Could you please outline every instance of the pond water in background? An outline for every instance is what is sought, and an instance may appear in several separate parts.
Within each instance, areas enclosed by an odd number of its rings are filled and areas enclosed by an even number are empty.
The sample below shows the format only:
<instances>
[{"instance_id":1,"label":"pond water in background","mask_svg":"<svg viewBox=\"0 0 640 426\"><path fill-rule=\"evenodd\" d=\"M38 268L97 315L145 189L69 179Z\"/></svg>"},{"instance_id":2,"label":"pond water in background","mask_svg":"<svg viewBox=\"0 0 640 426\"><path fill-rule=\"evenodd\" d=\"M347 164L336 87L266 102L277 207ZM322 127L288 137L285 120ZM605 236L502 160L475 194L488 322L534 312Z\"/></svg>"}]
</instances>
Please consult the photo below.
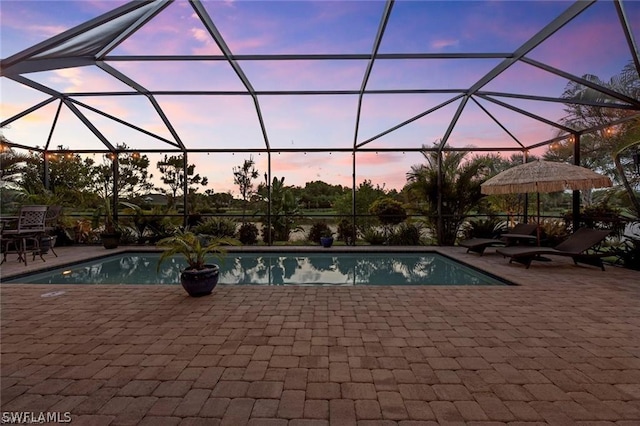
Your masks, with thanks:
<instances>
[{"instance_id":1,"label":"pond water in background","mask_svg":"<svg viewBox=\"0 0 640 426\"><path fill-rule=\"evenodd\" d=\"M509 283L481 272L449 258L435 253L301 253L233 252L220 264L219 284L242 285L329 285L343 286L364 285L508 285ZM180 284L180 272L186 265L180 256L168 259L157 269L159 253L124 253L10 280L2 280L7 283L55 284Z\"/></svg>"}]
</instances>

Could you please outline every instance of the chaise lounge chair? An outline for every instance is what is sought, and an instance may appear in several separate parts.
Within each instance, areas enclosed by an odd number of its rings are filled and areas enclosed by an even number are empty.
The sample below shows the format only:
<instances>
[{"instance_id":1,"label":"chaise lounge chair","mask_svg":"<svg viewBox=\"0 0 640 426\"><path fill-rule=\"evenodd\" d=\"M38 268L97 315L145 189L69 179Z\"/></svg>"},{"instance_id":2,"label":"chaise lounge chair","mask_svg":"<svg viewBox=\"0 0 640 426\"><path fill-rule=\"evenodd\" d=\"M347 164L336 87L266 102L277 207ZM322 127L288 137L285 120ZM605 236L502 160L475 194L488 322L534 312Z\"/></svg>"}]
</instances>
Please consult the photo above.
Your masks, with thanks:
<instances>
[{"instance_id":1,"label":"chaise lounge chair","mask_svg":"<svg viewBox=\"0 0 640 426\"><path fill-rule=\"evenodd\" d=\"M604 272L604 265L602 261L602 257L607 254L592 253L588 253L588 251L603 241L610 232L606 230L597 230L589 228L580 228L573 234L563 242L553 248L547 247L529 247L519 246L500 248L495 251L506 257L510 257L510 263L514 261L526 265L527 270L533 260L549 260L542 257L544 255L551 255L568 256L572 257L575 264L582 263L594 266L599 266Z\"/></svg>"},{"instance_id":2,"label":"chaise lounge chair","mask_svg":"<svg viewBox=\"0 0 640 426\"><path fill-rule=\"evenodd\" d=\"M500 238L495 239L485 238L473 238L460 242L459 245L467 248L467 253L474 252L482 255L486 248L494 246L510 246L523 241L528 241L535 242L536 238L534 234L537 228L537 224L516 224L511 230L506 233L502 234Z\"/></svg>"}]
</instances>

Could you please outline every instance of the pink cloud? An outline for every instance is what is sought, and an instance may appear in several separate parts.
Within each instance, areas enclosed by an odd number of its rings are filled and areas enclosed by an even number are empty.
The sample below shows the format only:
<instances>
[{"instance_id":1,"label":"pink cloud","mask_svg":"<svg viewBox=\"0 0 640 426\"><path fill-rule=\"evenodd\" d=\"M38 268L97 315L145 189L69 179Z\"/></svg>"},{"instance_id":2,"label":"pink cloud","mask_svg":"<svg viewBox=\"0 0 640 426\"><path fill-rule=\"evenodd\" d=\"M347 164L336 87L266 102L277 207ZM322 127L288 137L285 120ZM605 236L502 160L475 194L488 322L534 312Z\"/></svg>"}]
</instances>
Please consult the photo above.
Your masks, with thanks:
<instances>
[{"instance_id":1,"label":"pink cloud","mask_svg":"<svg viewBox=\"0 0 640 426\"><path fill-rule=\"evenodd\" d=\"M430 43L431 48L436 51L442 50L446 48L459 45L459 40L449 39L443 39L439 40L435 40Z\"/></svg>"},{"instance_id":2,"label":"pink cloud","mask_svg":"<svg viewBox=\"0 0 640 426\"><path fill-rule=\"evenodd\" d=\"M361 166L378 166L383 165L388 166L395 163L399 162L403 158L402 154L398 153L390 153L386 152L381 154L374 152L360 152L362 153L357 153L356 158L357 163Z\"/></svg>"}]
</instances>

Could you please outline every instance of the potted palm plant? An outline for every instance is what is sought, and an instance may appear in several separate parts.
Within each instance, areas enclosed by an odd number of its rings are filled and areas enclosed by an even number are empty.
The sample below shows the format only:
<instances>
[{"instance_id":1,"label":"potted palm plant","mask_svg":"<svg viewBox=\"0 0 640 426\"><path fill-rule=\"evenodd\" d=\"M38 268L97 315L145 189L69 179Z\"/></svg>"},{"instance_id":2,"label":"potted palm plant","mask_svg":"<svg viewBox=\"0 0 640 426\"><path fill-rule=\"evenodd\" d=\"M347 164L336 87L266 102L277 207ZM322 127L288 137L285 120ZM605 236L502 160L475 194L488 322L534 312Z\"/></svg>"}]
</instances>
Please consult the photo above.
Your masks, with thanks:
<instances>
[{"instance_id":1,"label":"potted palm plant","mask_svg":"<svg viewBox=\"0 0 640 426\"><path fill-rule=\"evenodd\" d=\"M317 221L310 228L308 237L309 241L316 242L317 244L318 240L322 246L328 248L332 246L333 242L333 233L331 229L327 223L321 221Z\"/></svg>"},{"instance_id":2,"label":"potted palm plant","mask_svg":"<svg viewBox=\"0 0 640 426\"><path fill-rule=\"evenodd\" d=\"M119 224L115 222L112 215L111 200L109 197L103 197L103 205L98 208L94 213L92 226L96 228L100 219L104 216L103 228L100 234L103 245L106 249L113 249L118 247L122 233L120 229ZM133 210L137 210L141 209L137 205L123 201L119 201L118 203Z\"/></svg>"},{"instance_id":3,"label":"potted palm plant","mask_svg":"<svg viewBox=\"0 0 640 426\"><path fill-rule=\"evenodd\" d=\"M186 261L188 266L181 273L181 284L190 296L197 297L210 294L217 284L219 276L219 265L212 263L208 263L208 257L214 257L221 261L226 257L227 251L224 245L239 245L237 240L229 238L206 238L192 232L178 230L175 235L160 240L157 245L164 249L158 263L158 269L162 262L174 255L182 255Z\"/></svg>"},{"instance_id":4,"label":"potted palm plant","mask_svg":"<svg viewBox=\"0 0 640 426\"><path fill-rule=\"evenodd\" d=\"M104 226L103 230L100 235L102 240L103 246L107 249L113 249L119 247L120 239L122 234L117 223L113 219L109 205L108 200L104 205L108 207L105 211L104 220Z\"/></svg>"}]
</instances>

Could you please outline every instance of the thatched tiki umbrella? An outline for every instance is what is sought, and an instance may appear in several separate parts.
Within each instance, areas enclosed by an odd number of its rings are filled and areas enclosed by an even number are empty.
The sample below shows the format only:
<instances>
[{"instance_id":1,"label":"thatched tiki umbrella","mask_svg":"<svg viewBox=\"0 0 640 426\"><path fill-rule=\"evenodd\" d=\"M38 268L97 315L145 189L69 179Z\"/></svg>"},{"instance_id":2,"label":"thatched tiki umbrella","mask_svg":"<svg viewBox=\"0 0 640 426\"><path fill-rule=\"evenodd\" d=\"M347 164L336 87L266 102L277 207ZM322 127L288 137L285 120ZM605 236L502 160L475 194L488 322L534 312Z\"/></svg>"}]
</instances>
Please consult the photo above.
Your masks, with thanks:
<instances>
[{"instance_id":1,"label":"thatched tiki umbrella","mask_svg":"<svg viewBox=\"0 0 640 426\"><path fill-rule=\"evenodd\" d=\"M582 190L613 186L610 178L583 167L572 165L567 163L553 162L538 160L511 168L500 173L481 184L481 192L488 195L493 194L537 193L538 244L540 239L540 201L539 194L569 190Z\"/></svg>"}]
</instances>

